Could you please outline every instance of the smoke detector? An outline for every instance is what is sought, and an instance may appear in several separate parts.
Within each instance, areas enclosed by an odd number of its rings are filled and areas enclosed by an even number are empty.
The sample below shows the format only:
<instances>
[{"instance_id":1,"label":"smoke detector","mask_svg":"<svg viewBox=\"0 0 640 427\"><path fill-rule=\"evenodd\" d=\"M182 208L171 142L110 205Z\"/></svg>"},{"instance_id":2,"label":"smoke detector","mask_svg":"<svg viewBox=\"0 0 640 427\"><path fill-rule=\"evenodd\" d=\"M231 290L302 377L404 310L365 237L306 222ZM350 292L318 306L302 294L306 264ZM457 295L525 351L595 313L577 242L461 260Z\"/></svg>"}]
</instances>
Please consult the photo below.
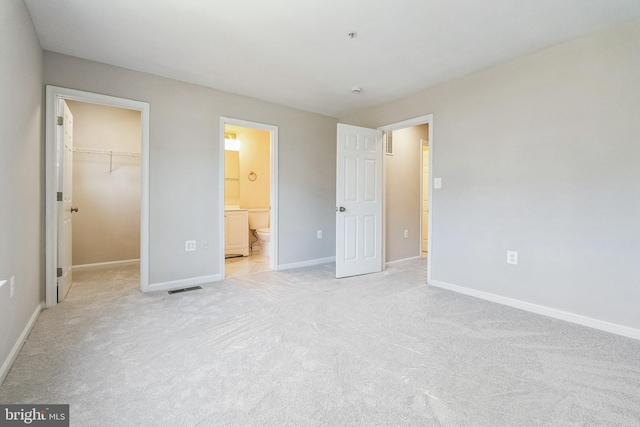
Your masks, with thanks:
<instances>
[{"instance_id":1,"label":"smoke detector","mask_svg":"<svg viewBox=\"0 0 640 427\"><path fill-rule=\"evenodd\" d=\"M357 94L356 95L361 93L362 92L362 88L358 87L354 87L351 89L351 93L353 94Z\"/></svg>"}]
</instances>

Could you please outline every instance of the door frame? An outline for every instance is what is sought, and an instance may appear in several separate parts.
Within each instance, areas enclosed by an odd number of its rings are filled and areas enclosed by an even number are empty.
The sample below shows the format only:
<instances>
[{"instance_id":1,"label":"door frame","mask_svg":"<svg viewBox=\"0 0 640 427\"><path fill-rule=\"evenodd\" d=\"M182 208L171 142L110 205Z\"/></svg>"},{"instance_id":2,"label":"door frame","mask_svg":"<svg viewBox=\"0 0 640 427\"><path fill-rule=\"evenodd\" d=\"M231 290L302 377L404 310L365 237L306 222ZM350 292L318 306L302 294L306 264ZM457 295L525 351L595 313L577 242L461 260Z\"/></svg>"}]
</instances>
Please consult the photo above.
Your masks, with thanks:
<instances>
[{"instance_id":1,"label":"door frame","mask_svg":"<svg viewBox=\"0 0 640 427\"><path fill-rule=\"evenodd\" d=\"M423 223L422 218L422 214L424 210L424 196L423 198L424 188L423 178L424 168L423 161L424 151L423 151L425 144L423 143L424 139L420 139L419 153L422 160L420 164L420 174L421 178L420 185L420 207L421 211L419 232L420 234L420 255L422 258L423 247L422 240ZM430 160L431 152L431 143L427 140L427 144L429 156L429 170L431 165L431 158ZM429 235L427 241L427 253L429 249ZM430 211L428 211L428 223L430 220ZM430 174L427 179L430 183ZM431 195L432 194L428 193L430 199ZM430 231L429 227L426 228Z\"/></svg>"},{"instance_id":2,"label":"door frame","mask_svg":"<svg viewBox=\"0 0 640 427\"><path fill-rule=\"evenodd\" d=\"M383 126L378 128L384 132L390 132L424 124L429 124L428 135L429 133L429 170L428 174L429 184L429 194L428 207L429 211L428 220L428 237L427 278L427 283L430 284L432 280L433 237L432 228L433 230L433 162L435 151L435 146L433 138L433 130L434 114L429 114L398 122ZM386 260L386 183L386 154L383 161L383 238L384 242L383 249L383 256ZM422 162L421 160L420 173L420 178L421 182L420 189L420 196L422 199ZM420 203L420 214L419 219L422 215L422 200ZM422 233L422 220L420 219L420 237ZM422 150L422 144L420 144L420 150ZM420 243L420 251L422 247ZM421 252L417 255L421 256ZM420 157L422 160L422 153Z\"/></svg>"},{"instance_id":3,"label":"door frame","mask_svg":"<svg viewBox=\"0 0 640 427\"><path fill-rule=\"evenodd\" d=\"M225 146L224 141L225 125L229 125L242 127L266 131L270 132L270 231L270 244L271 248L270 261L270 270L277 271L279 263L279 258L278 207L279 203L278 194L278 126L227 117L220 116L219 149L219 205L221 214L219 218L219 228L220 244L219 248L220 258L220 269L222 281L226 278L225 267L225 228L224 223L225 201L225 192L224 188L225 178L225 168L224 164L225 158Z\"/></svg>"},{"instance_id":4,"label":"door frame","mask_svg":"<svg viewBox=\"0 0 640 427\"><path fill-rule=\"evenodd\" d=\"M45 228L45 301L46 307L54 307L57 303L57 279L56 275L57 261L57 231L58 213L56 195L57 186L56 157L57 129L57 107L59 99L84 102L140 111L141 115L141 193L140 244L140 292L149 292L149 286L149 137L150 107L149 103L55 86L46 85L45 134L45 197L46 201Z\"/></svg>"}]
</instances>

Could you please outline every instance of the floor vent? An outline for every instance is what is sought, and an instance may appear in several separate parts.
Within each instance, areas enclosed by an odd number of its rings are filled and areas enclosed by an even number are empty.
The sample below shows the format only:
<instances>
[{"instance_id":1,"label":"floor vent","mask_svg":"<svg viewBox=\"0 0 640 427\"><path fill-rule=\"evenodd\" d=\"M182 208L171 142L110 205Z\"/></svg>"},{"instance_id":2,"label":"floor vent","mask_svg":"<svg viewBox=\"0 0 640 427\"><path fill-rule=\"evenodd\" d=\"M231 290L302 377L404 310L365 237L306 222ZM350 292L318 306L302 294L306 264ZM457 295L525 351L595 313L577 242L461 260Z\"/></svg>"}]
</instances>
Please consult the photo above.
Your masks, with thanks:
<instances>
[{"instance_id":1,"label":"floor vent","mask_svg":"<svg viewBox=\"0 0 640 427\"><path fill-rule=\"evenodd\" d=\"M168 291L169 294L174 294L179 293L196 290L201 289L203 288L200 286L195 286L193 287L179 289Z\"/></svg>"}]
</instances>

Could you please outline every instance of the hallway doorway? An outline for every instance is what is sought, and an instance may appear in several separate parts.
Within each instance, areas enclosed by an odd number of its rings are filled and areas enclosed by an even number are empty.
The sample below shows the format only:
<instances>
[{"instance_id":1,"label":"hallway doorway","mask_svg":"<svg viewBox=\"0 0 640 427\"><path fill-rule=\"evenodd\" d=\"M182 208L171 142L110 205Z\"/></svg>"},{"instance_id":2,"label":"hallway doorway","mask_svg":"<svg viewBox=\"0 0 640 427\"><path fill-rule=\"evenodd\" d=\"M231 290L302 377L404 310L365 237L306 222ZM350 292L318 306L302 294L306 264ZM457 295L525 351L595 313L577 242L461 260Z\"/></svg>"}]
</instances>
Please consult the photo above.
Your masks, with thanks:
<instances>
[{"instance_id":1,"label":"hallway doorway","mask_svg":"<svg viewBox=\"0 0 640 427\"><path fill-rule=\"evenodd\" d=\"M378 128L387 134L391 134L391 145L387 135L387 143L385 161L385 230L383 247L386 253L385 258L387 264L410 259L427 257L426 283L431 283L432 272L431 263L433 256L433 236L432 232L433 214L433 197L430 197L433 189L433 169L434 155L433 132L433 113ZM428 158L424 152L425 141L428 148Z\"/></svg>"}]
</instances>

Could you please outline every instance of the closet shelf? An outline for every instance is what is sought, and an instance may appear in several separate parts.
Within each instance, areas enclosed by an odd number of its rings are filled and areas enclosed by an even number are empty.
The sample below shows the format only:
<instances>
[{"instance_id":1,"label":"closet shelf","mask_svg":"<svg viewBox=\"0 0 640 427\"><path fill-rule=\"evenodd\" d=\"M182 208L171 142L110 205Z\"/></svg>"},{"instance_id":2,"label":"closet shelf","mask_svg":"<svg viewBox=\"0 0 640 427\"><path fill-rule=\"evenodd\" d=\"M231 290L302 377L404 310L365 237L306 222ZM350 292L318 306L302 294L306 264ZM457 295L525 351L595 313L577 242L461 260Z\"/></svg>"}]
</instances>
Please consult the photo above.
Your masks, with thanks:
<instances>
[{"instance_id":1,"label":"closet shelf","mask_svg":"<svg viewBox=\"0 0 640 427\"><path fill-rule=\"evenodd\" d=\"M114 168L112 166L113 156L132 157L139 157L142 155L139 153L117 151L97 149L90 148L74 147L72 151L80 153L94 154L109 155L110 167L110 174Z\"/></svg>"},{"instance_id":2,"label":"closet shelf","mask_svg":"<svg viewBox=\"0 0 640 427\"><path fill-rule=\"evenodd\" d=\"M89 148L74 147L73 151L76 152L92 154L97 154L112 155L119 156L136 157L140 157L140 153L126 152L119 151L105 150Z\"/></svg>"}]
</instances>

